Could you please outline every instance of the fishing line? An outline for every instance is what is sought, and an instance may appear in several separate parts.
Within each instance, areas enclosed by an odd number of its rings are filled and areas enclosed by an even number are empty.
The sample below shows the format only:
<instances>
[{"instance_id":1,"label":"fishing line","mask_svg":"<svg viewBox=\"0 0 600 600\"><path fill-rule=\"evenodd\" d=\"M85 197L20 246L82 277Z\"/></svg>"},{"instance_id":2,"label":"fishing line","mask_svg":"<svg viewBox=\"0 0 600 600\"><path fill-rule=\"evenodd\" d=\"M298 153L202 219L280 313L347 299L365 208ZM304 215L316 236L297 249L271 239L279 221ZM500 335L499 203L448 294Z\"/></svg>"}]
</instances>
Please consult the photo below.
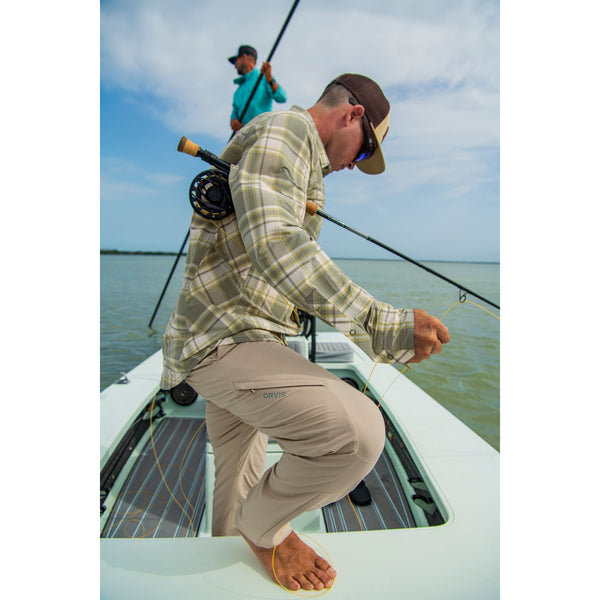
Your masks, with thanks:
<instances>
[{"instance_id":1,"label":"fishing line","mask_svg":"<svg viewBox=\"0 0 600 600\"><path fill-rule=\"evenodd\" d=\"M156 392L152 401L150 412L150 432L151 442L156 464L165 487L174 501L188 519L190 524L187 528L187 532L191 528L193 532L193 515L195 511L192 512L192 517L190 517L186 510L179 502L171 490L164 476L157 453L154 439L152 423L154 407L156 399ZM178 480L184 497L187 503L193 508L192 504L189 501L181 484L181 471L183 463L182 461L180 468L179 476ZM191 444L197 433L201 430L205 423L204 421L198 429L188 444L184 456L186 456Z\"/></svg>"},{"instance_id":2,"label":"fishing line","mask_svg":"<svg viewBox=\"0 0 600 600\"><path fill-rule=\"evenodd\" d=\"M500 320L500 317L478 304L474 302L465 299L461 299L452 304L443 314L440 318L441 322L446 315L452 308L458 304L468 303L473 305L479 308L490 315L499 320Z\"/></svg>"},{"instance_id":3,"label":"fishing line","mask_svg":"<svg viewBox=\"0 0 600 600\"><path fill-rule=\"evenodd\" d=\"M186 495L182 480L182 475L187 455L196 437L200 432L205 424L205 420L197 429L189 441L181 461L178 476L178 484L181 490L182 494L185 499L185 503L189 505L192 510L192 518L194 515L196 510L187 495ZM193 522L189 525L193 526ZM193 528L192 526L192 534L193 532Z\"/></svg>"},{"instance_id":4,"label":"fishing line","mask_svg":"<svg viewBox=\"0 0 600 600\"><path fill-rule=\"evenodd\" d=\"M442 321L449 311L457 305L466 303L474 305L500 321L500 317L478 304L474 302L467 300L463 297L462 297L450 306L443 314L439 320ZM409 364L405 364L403 370L399 372L388 387L381 396L377 407L380 407L383 399L385 395L400 376L408 369L412 370ZM365 393L376 366L381 363L375 358L373 367L363 389L363 394Z\"/></svg>"},{"instance_id":5,"label":"fishing line","mask_svg":"<svg viewBox=\"0 0 600 600\"><path fill-rule=\"evenodd\" d=\"M457 305L467 303L474 305L497 319L500 320L500 317L478 304L462 297L450 306L443 314L439 320L442 321L449 311ZM380 397L377 407L379 408L381 405L384 397L401 375L408 369L413 370L407 363L402 370L395 377ZM376 359L363 389L362 393L365 394L370 380L374 372L375 368L378 364L383 364ZM351 499L349 495L347 497L352 507L360 527L361 531L363 530L362 523Z\"/></svg>"},{"instance_id":6,"label":"fishing line","mask_svg":"<svg viewBox=\"0 0 600 600\"><path fill-rule=\"evenodd\" d=\"M193 528L193 518L189 516L187 512L174 495L167 482L160 464L154 440L152 419L156 398L155 392L150 409L150 423L149 427L154 457L163 483L171 496L190 522L188 529ZM285 529L285 525L277 536L275 544L273 548L272 563L273 573L279 585L284 589L298 596L303 597L317 597L323 595L332 589L335 578L331 586L318 594L311 593L311 596L306 596L299 594L283 585L277 576L275 569L275 554L279 539ZM183 486L181 482L181 475L187 454L194 439L205 424L205 420L194 434L188 444L181 462L178 480L181 489L187 503L193 508L193 506L185 494ZM312 538L304 534L297 534L310 540L322 550L331 565L332 561L329 555L322 545ZM150 532L146 534L145 529L142 524L144 531L143 538L154 532L159 525Z\"/></svg>"},{"instance_id":7,"label":"fishing line","mask_svg":"<svg viewBox=\"0 0 600 600\"><path fill-rule=\"evenodd\" d=\"M126 496L134 494L134 498L140 494L143 498L142 502L148 502L148 506L144 508L140 508L132 512L128 512L129 508L127 506L123 512L123 517L115 520L110 529L106 537L112 537L112 532L116 532L120 526L123 526L126 537L130 539L134 537L141 538L148 537L158 529L158 525L147 533L141 518L133 518L138 514L142 513L151 506L158 507L166 504L167 500L161 496L158 497L161 502L156 502L151 505L149 501L145 500L145 496L151 499L155 496L151 492L144 490L132 490L118 495L117 498L123 501ZM142 531L142 535L135 536L135 531L130 534L130 529L132 525L136 528L141 527ZM119 515L118 511L115 507L112 514Z\"/></svg>"},{"instance_id":8,"label":"fishing line","mask_svg":"<svg viewBox=\"0 0 600 600\"><path fill-rule=\"evenodd\" d=\"M363 531L364 529L361 520L349 494L346 496L355 515L359 524L360 530Z\"/></svg>"},{"instance_id":9,"label":"fishing line","mask_svg":"<svg viewBox=\"0 0 600 600\"><path fill-rule=\"evenodd\" d=\"M295 595L306 598L312 598L324 595L332 589L336 579L334 577L332 584L329 588L326 588L321 592L317 594L311 593L314 591L306 590L303 591L311 592L309 596L303 595L291 590L281 583L275 571L275 554L279 539L286 527L285 525L279 533L276 539L272 555L272 570L277 582L282 588ZM318 546L323 552L329 561L330 566L334 563L327 552L322 545L308 535L302 534L295 534L308 539Z\"/></svg>"},{"instance_id":10,"label":"fishing line","mask_svg":"<svg viewBox=\"0 0 600 600\"><path fill-rule=\"evenodd\" d=\"M201 216L208 219L224 231L218 222L233 213L234 209L228 184L229 164L213 154L201 148L186 138L181 137L177 150L200 158L217 168L197 174L190 187L189 199L194 211ZM467 303L473 304L499 320L501 318L479 305L466 299L467 292L499 310L500 306L439 273L384 244L348 226L320 210L315 203L307 202L307 213L312 215L316 214L387 250L451 284L459 288L462 297L447 309L442 316L441 321L452 308L458 304ZM193 528L193 520L177 500L173 494L166 481L157 456L152 430L152 413L154 406L154 397L150 417L150 428L153 451L162 480L173 499L187 517ZM380 407L384 396L400 376L411 367L407 364L391 383L382 395L377 406ZM275 551L281 532L273 549L272 565L274 574L280 586L289 591L295 593L281 584L274 570ZM364 394L378 362L376 359L363 391ZM179 483L187 503L192 507L181 485L181 466L179 476ZM149 325L151 325L165 290L161 296ZM328 587L321 595L333 589ZM360 519L352 506L361 527ZM170 275L164 288L166 289L170 279ZM182 248L189 235L189 230ZM189 443L184 458L189 448Z\"/></svg>"}]
</instances>

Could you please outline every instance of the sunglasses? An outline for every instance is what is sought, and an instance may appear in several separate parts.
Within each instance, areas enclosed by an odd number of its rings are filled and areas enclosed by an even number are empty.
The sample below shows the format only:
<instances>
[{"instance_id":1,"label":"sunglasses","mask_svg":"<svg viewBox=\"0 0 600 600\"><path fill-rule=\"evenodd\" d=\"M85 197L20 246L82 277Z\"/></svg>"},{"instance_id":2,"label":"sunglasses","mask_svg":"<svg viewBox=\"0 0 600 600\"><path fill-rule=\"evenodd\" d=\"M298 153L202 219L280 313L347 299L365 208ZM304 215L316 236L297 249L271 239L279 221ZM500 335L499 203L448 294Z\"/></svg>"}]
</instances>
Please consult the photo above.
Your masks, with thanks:
<instances>
[{"instance_id":1,"label":"sunglasses","mask_svg":"<svg viewBox=\"0 0 600 600\"><path fill-rule=\"evenodd\" d=\"M353 162L359 162L367 159L371 157L375 151L376 145L371 134L371 127L364 112L362 116L363 124L364 142L358 154ZM353 98L349 98L349 103L354 106L358 106L358 102Z\"/></svg>"}]
</instances>

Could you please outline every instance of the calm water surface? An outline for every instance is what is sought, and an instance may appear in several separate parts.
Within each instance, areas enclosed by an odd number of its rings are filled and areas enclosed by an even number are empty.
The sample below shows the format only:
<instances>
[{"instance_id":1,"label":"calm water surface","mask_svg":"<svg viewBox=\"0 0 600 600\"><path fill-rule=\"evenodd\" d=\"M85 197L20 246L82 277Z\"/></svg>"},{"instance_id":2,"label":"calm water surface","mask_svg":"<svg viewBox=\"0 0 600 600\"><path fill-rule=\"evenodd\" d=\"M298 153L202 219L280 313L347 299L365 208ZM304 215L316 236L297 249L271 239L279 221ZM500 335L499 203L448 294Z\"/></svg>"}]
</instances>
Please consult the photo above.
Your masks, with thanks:
<instances>
[{"instance_id":1,"label":"calm water surface","mask_svg":"<svg viewBox=\"0 0 600 600\"><path fill-rule=\"evenodd\" d=\"M159 349L163 332L175 302L183 271L185 257L181 257L151 329L148 324L174 262L175 256L101 255L101 321L100 382L103 389ZM461 303L450 310L443 319L450 332L452 338L441 354L416 365L406 375L495 448L500 448L499 415L500 405L499 320L477 307L467 303ZM458 298L458 289L404 261L336 259L336 263L355 282L366 289L377 298L397 307L422 308L439 318ZM474 263L424 263L431 268L460 283L499 305L499 265ZM474 298L468 298L497 315L499 311Z\"/></svg>"}]
</instances>

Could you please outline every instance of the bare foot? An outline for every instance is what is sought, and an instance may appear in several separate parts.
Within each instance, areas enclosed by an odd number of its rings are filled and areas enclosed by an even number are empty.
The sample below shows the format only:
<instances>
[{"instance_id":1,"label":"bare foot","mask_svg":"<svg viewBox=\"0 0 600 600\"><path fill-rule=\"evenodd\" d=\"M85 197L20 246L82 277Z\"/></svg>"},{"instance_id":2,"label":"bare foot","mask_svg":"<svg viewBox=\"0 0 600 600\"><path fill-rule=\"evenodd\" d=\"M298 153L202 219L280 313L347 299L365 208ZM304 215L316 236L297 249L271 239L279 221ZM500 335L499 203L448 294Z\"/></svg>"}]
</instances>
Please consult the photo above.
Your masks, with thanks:
<instances>
[{"instance_id":1,"label":"bare foot","mask_svg":"<svg viewBox=\"0 0 600 600\"><path fill-rule=\"evenodd\" d=\"M273 548L264 548L257 546L242 534L244 538L274 581L279 583L290 590L320 590L331 587L337 574L333 568L310 547L300 540L296 533L292 531L287 538L276 547L274 560L275 568L275 574L273 570Z\"/></svg>"}]
</instances>

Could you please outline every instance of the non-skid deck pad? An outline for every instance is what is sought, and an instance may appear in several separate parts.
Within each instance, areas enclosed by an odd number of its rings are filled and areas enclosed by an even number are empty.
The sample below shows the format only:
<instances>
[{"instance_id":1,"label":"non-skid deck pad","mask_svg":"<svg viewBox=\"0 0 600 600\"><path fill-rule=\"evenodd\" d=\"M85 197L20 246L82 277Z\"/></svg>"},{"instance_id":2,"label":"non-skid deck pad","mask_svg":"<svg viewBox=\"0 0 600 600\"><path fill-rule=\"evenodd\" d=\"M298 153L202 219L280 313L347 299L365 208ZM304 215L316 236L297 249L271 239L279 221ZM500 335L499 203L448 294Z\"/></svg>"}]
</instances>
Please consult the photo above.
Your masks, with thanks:
<instances>
[{"instance_id":1,"label":"non-skid deck pad","mask_svg":"<svg viewBox=\"0 0 600 600\"><path fill-rule=\"evenodd\" d=\"M152 423L152 435L138 458L117 499L101 536L107 538L157 538L190 537L196 535L205 505L206 428L204 420L191 418L163 418Z\"/></svg>"},{"instance_id":2,"label":"non-skid deck pad","mask_svg":"<svg viewBox=\"0 0 600 600\"><path fill-rule=\"evenodd\" d=\"M385 450L372 471L366 476L365 481L372 498L371 504L364 506L355 506L347 496L322 508L328 532L343 532L352 531L393 529L415 527L415 522L408 505L408 501Z\"/></svg>"}]
</instances>

